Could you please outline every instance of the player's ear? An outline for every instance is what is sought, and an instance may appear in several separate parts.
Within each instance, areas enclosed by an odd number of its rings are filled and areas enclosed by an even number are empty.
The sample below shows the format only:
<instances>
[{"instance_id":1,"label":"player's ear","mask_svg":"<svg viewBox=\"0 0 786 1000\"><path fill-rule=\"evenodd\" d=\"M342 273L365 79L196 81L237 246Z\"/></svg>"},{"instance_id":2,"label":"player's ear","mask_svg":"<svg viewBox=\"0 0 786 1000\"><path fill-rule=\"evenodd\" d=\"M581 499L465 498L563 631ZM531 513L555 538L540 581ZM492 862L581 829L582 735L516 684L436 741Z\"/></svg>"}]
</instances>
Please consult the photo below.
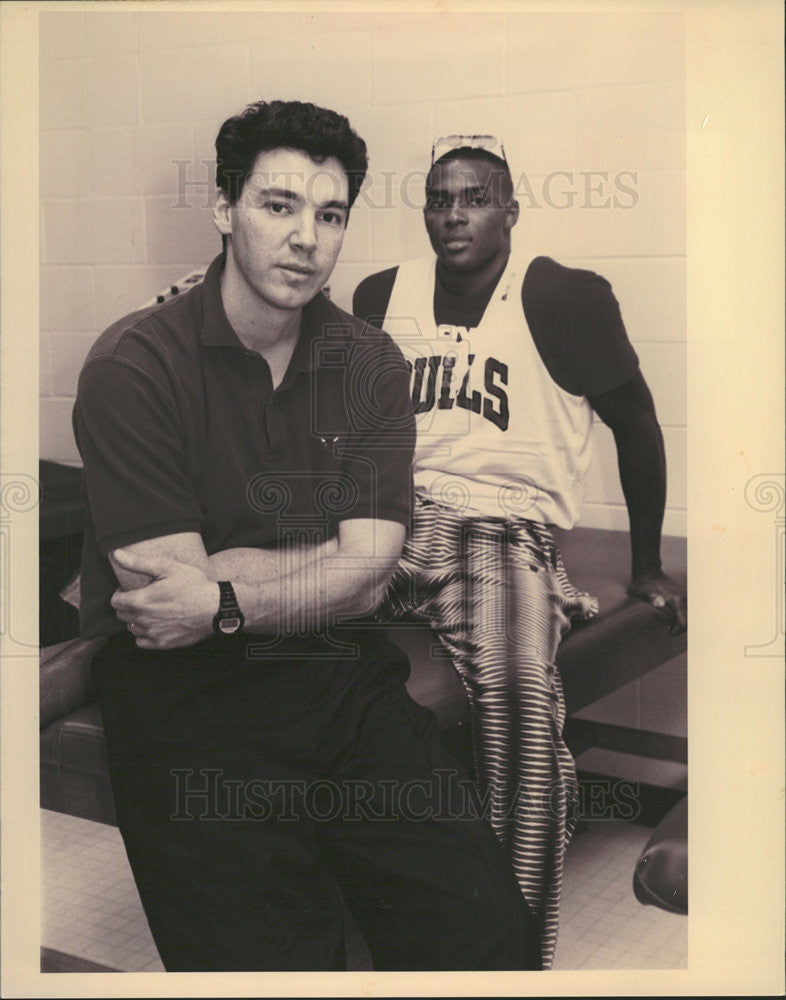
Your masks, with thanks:
<instances>
[{"instance_id":1,"label":"player's ear","mask_svg":"<svg viewBox=\"0 0 786 1000\"><path fill-rule=\"evenodd\" d=\"M511 230L517 223L519 216L519 202L511 198L511 200L506 207L504 225L507 230Z\"/></svg>"},{"instance_id":2,"label":"player's ear","mask_svg":"<svg viewBox=\"0 0 786 1000\"><path fill-rule=\"evenodd\" d=\"M230 235L232 230L230 209L231 207L229 200L223 189L218 188L216 194L216 198L213 209L213 220L215 225L219 232L224 236Z\"/></svg>"}]
</instances>

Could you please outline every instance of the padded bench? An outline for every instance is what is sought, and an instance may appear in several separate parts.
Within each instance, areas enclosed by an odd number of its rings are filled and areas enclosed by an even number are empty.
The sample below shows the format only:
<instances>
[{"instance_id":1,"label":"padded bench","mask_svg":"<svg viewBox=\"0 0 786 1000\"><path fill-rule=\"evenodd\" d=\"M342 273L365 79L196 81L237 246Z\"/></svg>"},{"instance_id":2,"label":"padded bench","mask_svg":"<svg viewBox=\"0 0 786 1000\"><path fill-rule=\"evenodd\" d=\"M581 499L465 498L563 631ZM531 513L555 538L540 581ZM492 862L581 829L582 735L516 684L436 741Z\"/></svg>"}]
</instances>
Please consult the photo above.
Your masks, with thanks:
<instances>
[{"instance_id":1,"label":"padded bench","mask_svg":"<svg viewBox=\"0 0 786 1000\"><path fill-rule=\"evenodd\" d=\"M677 803L660 822L649 839L637 862L633 878L633 891L639 902L645 905L653 905L672 913L684 915L688 914L688 869L687 846L688 824L688 802L686 796Z\"/></svg>"},{"instance_id":2,"label":"padded bench","mask_svg":"<svg viewBox=\"0 0 786 1000\"><path fill-rule=\"evenodd\" d=\"M561 643L557 658L563 682L569 716L686 650L686 634L670 636L655 608L626 594L625 584L629 576L629 540L626 532L578 528L557 536L572 583L598 597L602 611L596 620L576 625ZM78 638L42 649L40 665L40 721L41 807L112 825L115 820L99 707L95 704L90 675L90 661L104 640ZM434 633L423 625L392 626L387 633L409 656L412 669L407 687L415 700L433 709L442 730L452 730L468 721L468 709L463 687ZM600 743L648 756L684 762L686 757L685 739L569 719L574 738L566 737L574 753ZM685 583L686 540L667 536L662 545L664 570L676 579Z\"/></svg>"}]
</instances>

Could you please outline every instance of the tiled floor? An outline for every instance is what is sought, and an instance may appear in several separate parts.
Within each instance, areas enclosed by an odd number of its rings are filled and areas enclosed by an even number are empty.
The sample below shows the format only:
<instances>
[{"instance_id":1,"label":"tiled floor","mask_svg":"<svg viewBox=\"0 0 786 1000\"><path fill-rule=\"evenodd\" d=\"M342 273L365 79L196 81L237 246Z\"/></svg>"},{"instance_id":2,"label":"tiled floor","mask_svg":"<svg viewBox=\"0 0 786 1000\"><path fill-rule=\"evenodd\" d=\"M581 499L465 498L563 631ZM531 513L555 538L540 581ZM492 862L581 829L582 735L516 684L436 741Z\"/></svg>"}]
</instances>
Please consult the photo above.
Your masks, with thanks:
<instances>
[{"instance_id":1,"label":"tiled floor","mask_svg":"<svg viewBox=\"0 0 786 1000\"><path fill-rule=\"evenodd\" d=\"M42 809L42 946L125 971L163 971L132 877L121 838L117 828Z\"/></svg>"},{"instance_id":2,"label":"tiled floor","mask_svg":"<svg viewBox=\"0 0 786 1000\"><path fill-rule=\"evenodd\" d=\"M163 968L148 929L117 829L42 809L42 873L43 889L42 946L124 971L159 971ZM687 965L687 919L637 902L632 892L631 881L635 862L651 832L647 827L619 822L591 822L574 840L567 857L560 936L555 963L555 969L681 968Z\"/></svg>"},{"instance_id":3,"label":"tiled floor","mask_svg":"<svg viewBox=\"0 0 786 1000\"><path fill-rule=\"evenodd\" d=\"M589 822L586 830L576 836L567 854L559 936L554 968L558 970L579 969L673 969L687 967L687 918L639 903L633 894L632 879L635 865L641 851L652 832L648 827L621 822Z\"/></svg>"}]
</instances>

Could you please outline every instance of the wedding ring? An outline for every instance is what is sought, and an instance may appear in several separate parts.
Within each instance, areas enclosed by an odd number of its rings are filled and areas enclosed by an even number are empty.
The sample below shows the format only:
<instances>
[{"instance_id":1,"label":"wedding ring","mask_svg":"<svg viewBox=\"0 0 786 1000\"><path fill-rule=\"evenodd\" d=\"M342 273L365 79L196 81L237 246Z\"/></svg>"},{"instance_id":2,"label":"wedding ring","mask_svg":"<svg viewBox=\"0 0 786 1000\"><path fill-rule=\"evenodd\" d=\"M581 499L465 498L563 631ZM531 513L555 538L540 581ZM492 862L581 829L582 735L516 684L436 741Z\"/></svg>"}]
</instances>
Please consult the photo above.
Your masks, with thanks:
<instances>
[{"instance_id":1,"label":"wedding ring","mask_svg":"<svg viewBox=\"0 0 786 1000\"><path fill-rule=\"evenodd\" d=\"M128 626L129 631L133 636L135 633L135 622L131 622Z\"/></svg>"}]
</instances>

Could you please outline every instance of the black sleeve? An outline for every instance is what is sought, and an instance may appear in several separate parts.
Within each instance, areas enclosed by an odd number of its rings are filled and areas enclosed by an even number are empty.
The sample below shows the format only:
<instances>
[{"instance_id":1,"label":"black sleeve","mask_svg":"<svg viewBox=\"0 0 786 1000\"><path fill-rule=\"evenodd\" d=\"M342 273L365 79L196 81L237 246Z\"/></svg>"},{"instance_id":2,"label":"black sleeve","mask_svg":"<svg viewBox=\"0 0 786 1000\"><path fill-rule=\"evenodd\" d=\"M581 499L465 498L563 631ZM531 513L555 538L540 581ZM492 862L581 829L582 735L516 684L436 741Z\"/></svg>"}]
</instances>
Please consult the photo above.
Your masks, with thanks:
<instances>
[{"instance_id":1,"label":"black sleeve","mask_svg":"<svg viewBox=\"0 0 786 1000\"><path fill-rule=\"evenodd\" d=\"M415 421L409 387L409 370L400 351L387 334L369 326L352 350L345 395L352 432L343 445L343 470L357 490L358 499L348 516L396 521L409 526L412 497L411 468L415 442Z\"/></svg>"},{"instance_id":2,"label":"black sleeve","mask_svg":"<svg viewBox=\"0 0 786 1000\"><path fill-rule=\"evenodd\" d=\"M375 327L381 329L390 299L398 268L394 267L371 275L361 281L353 296L353 314Z\"/></svg>"},{"instance_id":3,"label":"black sleeve","mask_svg":"<svg viewBox=\"0 0 786 1000\"><path fill-rule=\"evenodd\" d=\"M522 305L539 353L555 381L568 392L589 397L605 393L630 381L638 370L639 360L625 330L619 306L608 281L591 271L565 267L546 257L537 257L529 266L522 285Z\"/></svg>"},{"instance_id":4,"label":"black sleeve","mask_svg":"<svg viewBox=\"0 0 786 1000\"><path fill-rule=\"evenodd\" d=\"M202 515L193 486L184 472L185 462L176 407L164 389L146 373L125 361L107 357L89 361L81 372L73 417L74 432L84 466L85 489L99 547L105 555L120 546L177 532L202 531Z\"/></svg>"},{"instance_id":5,"label":"black sleeve","mask_svg":"<svg viewBox=\"0 0 786 1000\"><path fill-rule=\"evenodd\" d=\"M666 494L666 461L663 439L651 393L640 370L627 383L605 393L591 396L588 401L613 433L617 449L620 479L629 514L633 578L660 570L660 541Z\"/></svg>"}]
</instances>

